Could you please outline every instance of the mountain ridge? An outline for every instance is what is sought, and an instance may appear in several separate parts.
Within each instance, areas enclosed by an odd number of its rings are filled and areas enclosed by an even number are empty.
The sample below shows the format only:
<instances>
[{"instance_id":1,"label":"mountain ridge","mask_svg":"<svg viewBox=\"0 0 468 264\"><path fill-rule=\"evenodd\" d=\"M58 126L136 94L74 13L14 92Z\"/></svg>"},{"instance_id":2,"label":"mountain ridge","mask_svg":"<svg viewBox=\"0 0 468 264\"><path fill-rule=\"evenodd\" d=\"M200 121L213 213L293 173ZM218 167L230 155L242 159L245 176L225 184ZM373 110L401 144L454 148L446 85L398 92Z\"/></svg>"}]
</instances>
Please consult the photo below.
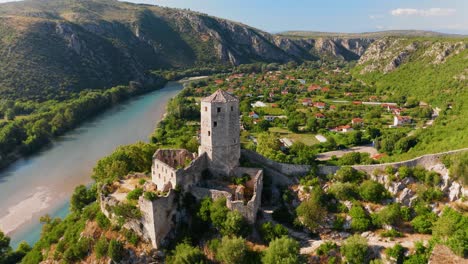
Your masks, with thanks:
<instances>
[{"instance_id":1,"label":"mountain ridge","mask_svg":"<svg viewBox=\"0 0 468 264\"><path fill-rule=\"evenodd\" d=\"M38 98L90 88L105 88L134 81L151 85L154 80L149 72L156 69L187 68L210 65L234 65L259 62L274 62L283 63L291 61L316 60L325 57L347 60L356 60L373 40L347 40L325 39L293 40L276 36L243 24L191 11L148 5L134 4L112 0L28 0L0 4L0 19L3 23L0 27L0 96L9 97Z\"/></svg>"}]
</instances>

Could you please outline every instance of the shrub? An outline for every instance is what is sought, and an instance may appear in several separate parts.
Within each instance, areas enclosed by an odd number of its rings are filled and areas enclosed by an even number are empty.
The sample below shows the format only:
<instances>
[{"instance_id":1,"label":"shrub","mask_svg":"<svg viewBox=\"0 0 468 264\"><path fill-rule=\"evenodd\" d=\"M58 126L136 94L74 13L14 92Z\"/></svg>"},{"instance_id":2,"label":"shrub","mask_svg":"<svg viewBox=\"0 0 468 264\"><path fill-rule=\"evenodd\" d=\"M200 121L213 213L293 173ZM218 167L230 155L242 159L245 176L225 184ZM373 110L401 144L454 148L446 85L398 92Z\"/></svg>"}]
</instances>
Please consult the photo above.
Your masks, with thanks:
<instances>
[{"instance_id":1,"label":"shrub","mask_svg":"<svg viewBox=\"0 0 468 264\"><path fill-rule=\"evenodd\" d=\"M446 207L439 218L434 224L432 229L432 233L436 238L440 239L448 245L453 251L459 255L465 257L468 253L468 216L463 215L460 213L449 207Z\"/></svg>"},{"instance_id":2,"label":"shrub","mask_svg":"<svg viewBox=\"0 0 468 264\"><path fill-rule=\"evenodd\" d=\"M416 216L411 222L411 223L413 227L416 232L426 234L430 234L432 230L433 223L437 218L437 217L434 213L430 212L425 214Z\"/></svg>"},{"instance_id":3,"label":"shrub","mask_svg":"<svg viewBox=\"0 0 468 264\"><path fill-rule=\"evenodd\" d=\"M216 254L216 259L223 263L228 264L232 264L243 263L245 260L247 249L244 238L235 237L231 238L224 236L221 241L217 249Z\"/></svg>"},{"instance_id":4,"label":"shrub","mask_svg":"<svg viewBox=\"0 0 468 264\"><path fill-rule=\"evenodd\" d=\"M295 264L299 262L299 242L285 236L274 240L269 244L269 248L265 250L265 253L262 259L262 263L267 264L276 264L280 263L285 264Z\"/></svg>"},{"instance_id":5,"label":"shrub","mask_svg":"<svg viewBox=\"0 0 468 264\"><path fill-rule=\"evenodd\" d=\"M143 195L146 200L153 201L157 199L158 197L158 196L155 192L147 191L146 193L145 191Z\"/></svg>"},{"instance_id":6,"label":"shrub","mask_svg":"<svg viewBox=\"0 0 468 264\"><path fill-rule=\"evenodd\" d=\"M108 255L107 254L107 253L109 245L108 241L105 237L101 237L96 243L94 249L95 253L97 258L100 259Z\"/></svg>"},{"instance_id":7,"label":"shrub","mask_svg":"<svg viewBox=\"0 0 468 264\"><path fill-rule=\"evenodd\" d=\"M326 215L327 211L322 205L319 199L321 198L316 195L312 195L308 200L304 200L296 209L297 214L301 221L304 226L313 231L322 223L324 218Z\"/></svg>"},{"instance_id":8,"label":"shrub","mask_svg":"<svg viewBox=\"0 0 468 264\"><path fill-rule=\"evenodd\" d=\"M127 229L125 229L124 232L125 237L129 243L130 243L135 246L137 245L139 241L139 237L138 236L134 231Z\"/></svg>"},{"instance_id":9,"label":"shrub","mask_svg":"<svg viewBox=\"0 0 468 264\"><path fill-rule=\"evenodd\" d=\"M358 171L351 167L341 167L335 174L333 177L336 180L342 182L358 182L364 179L365 178L365 174L359 171Z\"/></svg>"},{"instance_id":10,"label":"shrub","mask_svg":"<svg viewBox=\"0 0 468 264\"><path fill-rule=\"evenodd\" d=\"M347 182L346 183L336 182L330 187L329 192L333 194L337 199L342 200L352 200L356 198L357 198L357 187L355 184Z\"/></svg>"},{"instance_id":11,"label":"shrub","mask_svg":"<svg viewBox=\"0 0 468 264\"><path fill-rule=\"evenodd\" d=\"M124 255L124 248L122 243L114 239L112 239L109 244L107 254L113 261L118 262L122 260Z\"/></svg>"},{"instance_id":12,"label":"shrub","mask_svg":"<svg viewBox=\"0 0 468 264\"><path fill-rule=\"evenodd\" d=\"M169 264L181 264L192 263L197 264L206 263L205 257L199 248L193 247L186 243L182 243L177 245L174 251L172 251L171 255L166 258L166 262Z\"/></svg>"},{"instance_id":13,"label":"shrub","mask_svg":"<svg viewBox=\"0 0 468 264\"><path fill-rule=\"evenodd\" d=\"M230 235L245 236L249 234L250 229L248 224L242 215L237 211L229 211L227 214L226 219L222 225L221 232L224 235Z\"/></svg>"},{"instance_id":14,"label":"shrub","mask_svg":"<svg viewBox=\"0 0 468 264\"><path fill-rule=\"evenodd\" d=\"M367 201L374 202L378 203L379 202L384 198L387 196L385 187L381 184L377 182L370 180L366 180L368 181L364 181L359 189L359 193L362 198Z\"/></svg>"},{"instance_id":15,"label":"shrub","mask_svg":"<svg viewBox=\"0 0 468 264\"><path fill-rule=\"evenodd\" d=\"M368 230L371 226L371 222L370 218L365 210L359 203L355 203L351 208L349 214L352 218L351 223L351 228L356 231L364 231Z\"/></svg>"},{"instance_id":16,"label":"shrub","mask_svg":"<svg viewBox=\"0 0 468 264\"><path fill-rule=\"evenodd\" d=\"M403 179L408 177L412 177L413 175L412 169L406 166L402 166L398 168L398 171L400 179Z\"/></svg>"},{"instance_id":17,"label":"shrub","mask_svg":"<svg viewBox=\"0 0 468 264\"><path fill-rule=\"evenodd\" d=\"M379 225L384 224L394 225L399 223L402 218L402 214L400 209L400 205L396 203L389 205L385 207L377 213L377 223L374 223Z\"/></svg>"},{"instance_id":18,"label":"shrub","mask_svg":"<svg viewBox=\"0 0 468 264\"><path fill-rule=\"evenodd\" d=\"M389 258L397 263L403 263L405 248L399 244L395 244L395 246L391 248L387 248L385 249L385 253Z\"/></svg>"},{"instance_id":19,"label":"shrub","mask_svg":"<svg viewBox=\"0 0 468 264\"><path fill-rule=\"evenodd\" d=\"M119 204L113 207L112 208L113 213L116 215L121 217L125 219L129 218L132 219L136 219L141 218L141 211L135 206L130 204L124 203L119 203Z\"/></svg>"},{"instance_id":20,"label":"shrub","mask_svg":"<svg viewBox=\"0 0 468 264\"><path fill-rule=\"evenodd\" d=\"M127 199L130 200L138 200L141 195L143 195L143 189L141 188L135 188L134 190L130 191L127 195Z\"/></svg>"},{"instance_id":21,"label":"shrub","mask_svg":"<svg viewBox=\"0 0 468 264\"><path fill-rule=\"evenodd\" d=\"M145 184L146 183L146 179L140 179L139 182L140 187L141 186Z\"/></svg>"},{"instance_id":22,"label":"shrub","mask_svg":"<svg viewBox=\"0 0 468 264\"><path fill-rule=\"evenodd\" d=\"M71 209L73 211L80 211L87 205L95 201L96 199L96 187L94 186L89 189L89 190L83 185L79 185L81 186L76 187L70 201Z\"/></svg>"},{"instance_id":23,"label":"shrub","mask_svg":"<svg viewBox=\"0 0 468 264\"><path fill-rule=\"evenodd\" d=\"M355 234L345 240L341 247L341 251L342 255L346 257L347 263L354 264L359 264L366 263L368 258L368 247L367 240L359 235Z\"/></svg>"},{"instance_id":24,"label":"shrub","mask_svg":"<svg viewBox=\"0 0 468 264\"><path fill-rule=\"evenodd\" d=\"M321 256L324 255L328 255L330 251L335 250L338 248L337 244L333 242L329 241L325 241L327 242L321 244L317 249L316 251L317 255Z\"/></svg>"},{"instance_id":25,"label":"shrub","mask_svg":"<svg viewBox=\"0 0 468 264\"><path fill-rule=\"evenodd\" d=\"M105 230L109 228L111 223L110 221L102 212L98 212L96 216L96 221L98 225L101 229Z\"/></svg>"},{"instance_id":26,"label":"shrub","mask_svg":"<svg viewBox=\"0 0 468 264\"><path fill-rule=\"evenodd\" d=\"M269 242L277 238L279 238L288 234L288 230L286 228L279 224L273 224L270 222L266 222L265 224L264 222L260 228L260 231L262 235L264 241Z\"/></svg>"},{"instance_id":27,"label":"shrub","mask_svg":"<svg viewBox=\"0 0 468 264\"><path fill-rule=\"evenodd\" d=\"M228 213L229 211L226 206L226 198L222 198L217 200L212 203L209 210L210 212L210 219L212 223L216 228L221 229L223 228L223 225L227 218Z\"/></svg>"}]
</instances>

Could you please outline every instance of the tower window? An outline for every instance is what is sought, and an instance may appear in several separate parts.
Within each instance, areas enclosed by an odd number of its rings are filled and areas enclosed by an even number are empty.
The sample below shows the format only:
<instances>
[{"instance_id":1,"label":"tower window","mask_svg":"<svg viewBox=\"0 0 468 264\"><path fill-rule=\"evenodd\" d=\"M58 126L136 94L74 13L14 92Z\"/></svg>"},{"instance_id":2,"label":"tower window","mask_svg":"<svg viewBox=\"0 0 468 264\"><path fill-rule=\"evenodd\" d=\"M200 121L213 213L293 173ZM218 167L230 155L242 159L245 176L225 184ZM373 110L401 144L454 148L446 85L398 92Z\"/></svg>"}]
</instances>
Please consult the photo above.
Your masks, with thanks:
<instances>
[{"instance_id":1,"label":"tower window","mask_svg":"<svg viewBox=\"0 0 468 264\"><path fill-rule=\"evenodd\" d=\"M207 109L209 108L205 107L205 111L209 110Z\"/></svg>"},{"instance_id":2,"label":"tower window","mask_svg":"<svg viewBox=\"0 0 468 264\"><path fill-rule=\"evenodd\" d=\"M211 136L211 132L209 130L208 132L208 136Z\"/></svg>"},{"instance_id":3,"label":"tower window","mask_svg":"<svg viewBox=\"0 0 468 264\"><path fill-rule=\"evenodd\" d=\"M231 111L235 110L234 109L233 105L232 107L231 105Z\"/></svg>"},{"instance_id":4,"label":"tower window","mask_svg":"<svg viewBox=\"0 0 468 264\"><path fill-rule=\"evenodd\" d=\"M217 127L217 122L214 122L213 125L215 127Z\"/></svg>"},{"instance_id":5,"label":"tower window","mask_svg":"<svg viewBox=\"0 0 468 264\"><path fill-rule=\"evenodd\" d=\"M218 114L220 111L221 113L221 108L219 106L217 109Z\"/></svg>"}]
</instances>

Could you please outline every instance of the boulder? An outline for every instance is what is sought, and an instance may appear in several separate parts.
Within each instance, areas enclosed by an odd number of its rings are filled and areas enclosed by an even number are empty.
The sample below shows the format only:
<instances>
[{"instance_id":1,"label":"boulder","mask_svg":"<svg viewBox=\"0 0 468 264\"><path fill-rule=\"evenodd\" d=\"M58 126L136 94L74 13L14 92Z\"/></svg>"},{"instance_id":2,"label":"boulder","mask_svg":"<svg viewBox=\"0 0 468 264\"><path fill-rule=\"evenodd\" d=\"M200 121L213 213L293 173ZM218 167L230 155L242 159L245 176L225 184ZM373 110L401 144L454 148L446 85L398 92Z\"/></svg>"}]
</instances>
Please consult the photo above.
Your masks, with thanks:
<instances>
[{"instance_id":1,"label":"boulder","mask_svg":"<svg viewBox=\"0 0 468 264\"><path fill-rule=\"evenodd\" d=\"M457 182L453 182L450 187L448 197L449 197L449 201L453 201L457 200L462 197L461 196L462 186Z\"/></svg>"}]
</instances>

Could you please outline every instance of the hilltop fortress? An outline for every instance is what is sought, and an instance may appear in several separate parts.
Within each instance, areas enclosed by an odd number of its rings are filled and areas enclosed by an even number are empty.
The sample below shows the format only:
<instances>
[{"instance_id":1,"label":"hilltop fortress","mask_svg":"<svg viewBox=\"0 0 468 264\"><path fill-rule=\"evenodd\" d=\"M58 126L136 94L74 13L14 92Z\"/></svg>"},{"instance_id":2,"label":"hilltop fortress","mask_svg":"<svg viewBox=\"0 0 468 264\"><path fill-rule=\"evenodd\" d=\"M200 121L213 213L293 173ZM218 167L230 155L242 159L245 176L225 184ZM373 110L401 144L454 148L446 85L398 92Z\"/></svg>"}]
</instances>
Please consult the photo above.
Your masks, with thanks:
<instances>
[{"instance_id":1,"label":"hilltop fortress","mask_svg":"<svg viewBox=\"0 0 468 264\"><path fill-rule=\"evenodd\" d=\"M149 200L140 195L138 202L138 206L141 212L141 218L135 219L126 219L125 227L134 231L141 236L151 241L153 247L158 248L164 243L164 239L169 235L184 218L184 212L179 207L180 192L189 193L199 200L210 196L213 200L225 197L227 209L238 211L250 224L255 222L258 209L260 207L263 182L263 169L240 167L239 162L241 153L240 142L239 100L232 95L219 89L212 95L201 100L201 121L200 144L198 153L192 153L185 149L159 149L154 153L151 174L151 181L146 182L142 187L145 192L154 192L160 195L154 199ZM100 197L102 211L111 219L116 220L112 208L124 202L129 191L135 188L136 184L144 175L136 175L109 186L103 186L103 191ZM235 184L234 177L242 178L246 180L243 184Z\"/></svg>"}]
</instances>

